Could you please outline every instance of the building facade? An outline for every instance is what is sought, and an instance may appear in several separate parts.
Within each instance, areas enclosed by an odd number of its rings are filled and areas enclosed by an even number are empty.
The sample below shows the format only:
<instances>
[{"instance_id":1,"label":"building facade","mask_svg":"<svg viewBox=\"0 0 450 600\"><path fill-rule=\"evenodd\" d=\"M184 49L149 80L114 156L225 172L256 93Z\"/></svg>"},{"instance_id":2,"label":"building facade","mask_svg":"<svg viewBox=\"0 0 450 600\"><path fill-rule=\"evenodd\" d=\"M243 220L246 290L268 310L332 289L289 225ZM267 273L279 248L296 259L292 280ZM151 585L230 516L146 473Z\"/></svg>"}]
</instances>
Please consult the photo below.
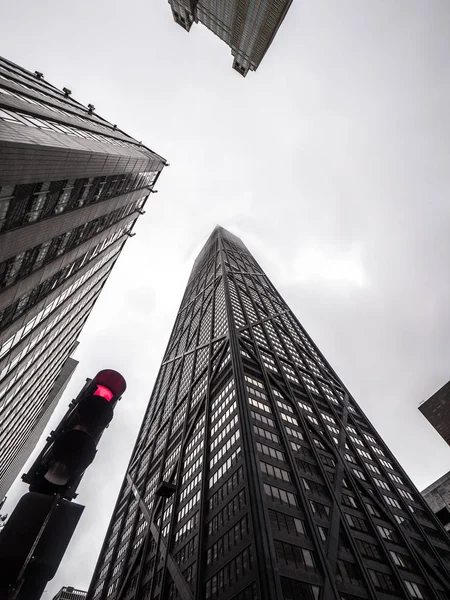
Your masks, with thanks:
<instances>
[{"instance_id":1,"label":"building facade","mask_svg":"<svg viewBox=\"0 0 450 600\"><path fill-rule=\"evenodd\" d=\"M450 541L444 529L343 384L242 242L224 229L217 226L195 262L113 514L88 593L88 600L171 600L175 599L268 600L392 600L400 598L450 599Z\"/></svg>"},{"instance_id":2,"label":"building facade","mask_svg":"<svg viewBox=\"0 0 450 600\"><path fill-rule=\"evenodd\" d=\"M32 73L4 59L0 59L0 443L0 498L6 493L10 480L9 472L20 451L27 443L48 403L49 394L75 346L76 340L122 249L165 163L162 158L97 115L93 106L85 107L72 99L70 89L59 90L45 81L41 72Z\"/></svg>"},{"instance_id":3,"label":"building facade","mask_svg":"<svg viewBox=\"0 0 450 600\"><path fill-rule=\"evenodd\" d=\"M450 445L450 380L441 388L419 406L419 410L447 443Z\"/></svg>"},{"instance_id":4,"label":"building facade","mask_svg":"<svg viewBox=\"0 0 450 600\"><path fill-rule=\"evenodd\" d=\"M423 496L430 507L439 519L447 531L450 531L450 471L422 491Z\"/></svg>"},{"instance_id":5,"label":"building facade","mask_svg":"<svg viewBox=\"0 0 450 600\"><path fill-rule=\"evenodd\" d=\"M72 587L64 587L54 596L53 600L85 600L87 592L76 589Z\"/></svg>"},{"instance_id":6,"label":"building facade","mask_svg":"<svg viewBox=\"0 0 450 600\"><path fill-rule=\"evenodd\" d=\"M249 70L256 70L272 42L293 0L169 0L174 20L188 32L194 22L200 22L226 43L231 49L233 59L233 68L242 75L246 76Z\"/></svg>"},{"instance_id":7,"label":"building facade","mask_svg":"<svg viewBox=\"0 0 450 600\"><path fill-rule=\"evenodd\" d=\"M5 491L9 489L18 475L34 449L65 390L79 362L69 356L63 365L59 374L46 399L33 421L29 423L27 435L22 435L22 445L15 443L15 456L4 474L1 487Z\"/></svg>"}]
</instances>

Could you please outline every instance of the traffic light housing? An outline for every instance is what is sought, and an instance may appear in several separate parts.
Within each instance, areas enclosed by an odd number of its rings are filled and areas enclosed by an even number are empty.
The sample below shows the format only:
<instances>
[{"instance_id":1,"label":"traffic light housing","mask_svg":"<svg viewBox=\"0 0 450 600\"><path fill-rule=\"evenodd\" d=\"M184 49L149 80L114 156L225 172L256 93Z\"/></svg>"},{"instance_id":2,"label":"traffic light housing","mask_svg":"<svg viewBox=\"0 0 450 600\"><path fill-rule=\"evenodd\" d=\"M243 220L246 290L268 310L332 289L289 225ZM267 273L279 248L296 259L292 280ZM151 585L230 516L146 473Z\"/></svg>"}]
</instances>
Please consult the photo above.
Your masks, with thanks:
<instances>
[{"instance_id":1,"label":"traffic light housing","mask_svg":"<svg viewBox=\"0 0 450 600\"><path fill-rule=\"evenodd\" d=\"M88 380L78 396L71 404L69 410L57 428L47 439L47 444L27 474L23 475L23 480L30 485L29 491L53 495L58 493L61 497L71 500L76 496L75 491L85 470L94 459L98 442L104 430L112 420L115 406L126 388L126 383L122 375L113 370L101 370L92 380Z\"/></svg>"},{"instance_id":2,"label":"traffic light housing","mask_svg":"<svg viewBox=\"0 0 450 600\"><path fill-rule=\"evenodd\" d=\"M34 547L31 559L26 571L28 579L48 581L54 577L69 542L74 532L83 511L84 507L74 502L55 498L46 494L41 494L29 492L22 497L8 520L0 536L0 590L5 590L10 585L15 583L20 571L32 548Z\"/></svg>"}]
</instances>

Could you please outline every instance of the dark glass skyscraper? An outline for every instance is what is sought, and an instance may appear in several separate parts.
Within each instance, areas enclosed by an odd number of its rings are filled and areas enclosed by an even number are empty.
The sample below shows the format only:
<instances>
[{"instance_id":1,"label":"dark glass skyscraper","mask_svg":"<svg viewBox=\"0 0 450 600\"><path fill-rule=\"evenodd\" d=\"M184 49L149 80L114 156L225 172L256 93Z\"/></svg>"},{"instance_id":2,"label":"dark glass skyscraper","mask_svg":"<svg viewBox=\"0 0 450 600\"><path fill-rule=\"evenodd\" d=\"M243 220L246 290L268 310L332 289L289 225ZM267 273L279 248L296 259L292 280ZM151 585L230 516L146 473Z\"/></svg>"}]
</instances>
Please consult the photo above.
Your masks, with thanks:
<instances>
[{"instance_id":1,"label":"dark glass skyscraper","mask_svg":"<svg viewBox=\"0 0 450 600\"><path fill-rule=\"evenodd\" d=\"M249 70L256 70L272 42L293 0L169 0L175 21L189 32L193 22L200 22L213 32L229 46L234 57L233 66L241 75L246 76Z\"/></svg>"},{"instance_id":2,"label":"dark glass skyscraper","mask_svg":"<svg viewBox=\"0 0 450 600\"><path fill-rule=\"evenodd\" d=\"M165 162L162 158L96 114L93 106L86 107L73 100L69 89L59 90L45 81L41 73L32 73L4 59L0 59L0 499L4 495L12 480L20 471L30 449L30 441L54 407L56 402L48 402L56 381L74 348L77 338L121 251Z\"/></svg>"},{"instance_id":3,"label":"dark glass skyscraper","mask_svg":"<svg viewBox=\"0 0 450 600\"><path fill-rule=\"evenodd\" d=\"M125 477L88 594L89 600L159 600L174 599L269 600L450 599L450 539L428 506L326 360L241 241L220 227L215 229L195 262Z\"/></svg>"}]
</instances>

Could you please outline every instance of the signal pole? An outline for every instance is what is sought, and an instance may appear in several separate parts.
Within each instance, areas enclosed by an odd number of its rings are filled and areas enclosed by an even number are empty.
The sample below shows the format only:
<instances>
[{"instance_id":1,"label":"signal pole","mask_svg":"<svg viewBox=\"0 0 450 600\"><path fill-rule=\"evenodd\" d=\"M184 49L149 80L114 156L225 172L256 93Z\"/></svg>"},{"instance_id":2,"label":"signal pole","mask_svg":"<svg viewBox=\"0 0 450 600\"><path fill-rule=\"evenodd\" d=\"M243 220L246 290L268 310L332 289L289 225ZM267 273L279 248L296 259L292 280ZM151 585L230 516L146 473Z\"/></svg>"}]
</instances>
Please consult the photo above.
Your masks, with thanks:
<instances>
[{"instance_id":1,"label":"signal pole","mask_svg":"<svg viewBox=\"0 0 450 600\"><path fill-rule=\"evenodd\" d=\"M113 418L115 406L126 389L126 381L117 371L103 370L87 382L78 395L69 405L69 409L55 430L51 432L44 447L28 472L22 476L23 481L29 484L29 491L20 500L0 533L0 600L39 600L47 584L55 575L85 507L72 501L77 496L76 491L86 469L95 457L97 445L105 429Z\"/></svg>"}]
</instances>

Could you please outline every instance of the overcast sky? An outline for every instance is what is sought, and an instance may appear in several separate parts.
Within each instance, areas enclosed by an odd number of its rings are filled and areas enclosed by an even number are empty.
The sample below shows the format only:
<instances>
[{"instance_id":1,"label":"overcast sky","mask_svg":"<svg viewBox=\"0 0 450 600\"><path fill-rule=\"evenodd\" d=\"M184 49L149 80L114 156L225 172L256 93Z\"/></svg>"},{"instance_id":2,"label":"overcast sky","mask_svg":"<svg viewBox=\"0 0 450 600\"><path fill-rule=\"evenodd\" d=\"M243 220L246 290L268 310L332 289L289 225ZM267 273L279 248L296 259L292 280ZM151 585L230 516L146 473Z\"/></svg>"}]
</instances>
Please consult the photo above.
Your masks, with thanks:
<instances>
[{"instance_id":1,"label":"overcast sky","mask_svg":"<svg viewBox=\"0 0 450 600\"><path fill-rule=\"evenodd\" d=\"M17 0L0 7L1 55L31 70L40 70L53 85L69 87L78 101L95 104L97 112L164 156L172 164L163 173L149 203L87 323L76 356L81 362L53 420L57 422L85 379L104 367L121 370L128 382L128 390L79 489L79 501L87 507L60 570L42 598L50 600L61 585L88 586L146 404L162 358L194 258L215 225L219 223L241 237L379 431L420 490L450 469L450 449L417 410L417 406L450 379L449 189L450 185L450 3L446 0L295 0L260 69L244 79L232 70L230 49L200 24L188 33L174 23L166 0L80 0L76 2ZM9 509L27 488L17 483L10 494Z\"/></svg>"}]
</instances>

